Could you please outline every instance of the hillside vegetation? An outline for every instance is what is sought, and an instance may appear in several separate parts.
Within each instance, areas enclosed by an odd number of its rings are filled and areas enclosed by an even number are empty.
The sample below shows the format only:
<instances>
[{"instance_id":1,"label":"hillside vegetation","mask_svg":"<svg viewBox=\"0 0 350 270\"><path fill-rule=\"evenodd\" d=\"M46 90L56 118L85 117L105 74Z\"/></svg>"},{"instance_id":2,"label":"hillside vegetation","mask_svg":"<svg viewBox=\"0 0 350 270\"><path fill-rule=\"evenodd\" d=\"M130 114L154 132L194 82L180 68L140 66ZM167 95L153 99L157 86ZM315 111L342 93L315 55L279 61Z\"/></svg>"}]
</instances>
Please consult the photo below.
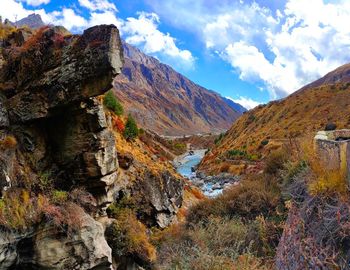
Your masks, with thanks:
<instances>
[{"instance_id":1,"label":"hillside vegetation","mask_svg":"<svg viewBox=\"0 0 350 270\"><path fill-rule=\"evenodd\" d=\"M219 172L225 161L228 166L233 166L237 163L237 159L250 160L256 161L264 157L273 150L277 149L292 139L297 139L314 135L316 131L323 130L328 123L332 123L336 124L337 128L347 128L350 124L350 65L346 65L328 74L323 78L303 88L285 99L271 102L266 105L262 105L252 110L247 112L236 121L219 143L211 149L204 159L200 167L203 170L210 172ZM236 155L229 155L235 151ZM241 156L239 151L244 152Z\"/></svg>"}]
</instances>

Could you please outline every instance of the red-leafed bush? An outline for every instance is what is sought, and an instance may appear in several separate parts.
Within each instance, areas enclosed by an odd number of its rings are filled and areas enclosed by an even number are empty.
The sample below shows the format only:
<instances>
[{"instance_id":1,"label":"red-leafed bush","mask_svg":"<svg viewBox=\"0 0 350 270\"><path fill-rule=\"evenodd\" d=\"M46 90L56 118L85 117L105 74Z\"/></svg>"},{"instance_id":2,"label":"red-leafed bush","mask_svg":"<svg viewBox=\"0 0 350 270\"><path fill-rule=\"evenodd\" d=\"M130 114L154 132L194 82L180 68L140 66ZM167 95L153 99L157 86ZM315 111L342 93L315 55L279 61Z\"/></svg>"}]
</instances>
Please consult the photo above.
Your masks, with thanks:
<instances>
[{"instance_id":1,"label":"red-leafed bush","mask_svg":"<svg viewBox=\"0 0 350 270\"><path fill-rule=\"evenodd\" d=\"M40 46L42 39L43 34L48 28L49 30L49 26L46 26L42 27L38 30L37 30L35 34L30 37L23 45L21 48L21 51L24 52L28 51L29 50L34 48L38 48Z\"/></svg>"},{"instance_id":2,"label":"red-leafed bush","mask_svg":"<svg viewBox=\"0 0 350 270\"><path fill-rule=\"evenodd\" d=\"M62 48L64 46L65 42L64 36L58 33L55 33L55 35L53 37L54 46L57 48Z\"/></svg>"},{"instance_id":3,"label":"red-leafed bush","mask_svg":"<svg viewBox=\"0 0 350 270\"><path fill-rule=\"evenodd\" d=\"M121 133L123 133L125 129L125 125L122 120L123 119L118 118L120 117L115 117L113 120L113 124L114 128L115 128Z\"/></svg>"}]
</instances>

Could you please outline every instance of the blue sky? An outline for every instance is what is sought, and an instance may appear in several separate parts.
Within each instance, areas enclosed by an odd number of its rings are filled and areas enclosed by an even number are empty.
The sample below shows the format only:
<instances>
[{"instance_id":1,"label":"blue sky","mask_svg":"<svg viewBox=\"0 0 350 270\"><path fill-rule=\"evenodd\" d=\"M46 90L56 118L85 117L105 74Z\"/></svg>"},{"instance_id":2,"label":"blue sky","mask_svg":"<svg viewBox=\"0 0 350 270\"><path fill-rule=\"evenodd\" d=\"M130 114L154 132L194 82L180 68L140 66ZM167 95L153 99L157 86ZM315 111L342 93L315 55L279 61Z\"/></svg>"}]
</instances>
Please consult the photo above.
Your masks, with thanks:
<instances>
[{"instance_id":1,"label":"blue sky","mask_svg":"<svg viewBox=\"0 0 350 270\"><path fill-rule=\"evenodd\" d=\"M113 23L118 26L124 39L149 54L168 64L200 85L218 92L224 96L229 97L250 109L259 103L263 103L289 95L304 85L324 75L333 69L350 61L350 28L346 25L350 20L350 0L226 0L72 0L0 0L1 6L0 15L11 19L20 18L34 12L39 13L45 22L63 25L73 32L80 32L94 24Z\"/></svg>"}]
</instances>

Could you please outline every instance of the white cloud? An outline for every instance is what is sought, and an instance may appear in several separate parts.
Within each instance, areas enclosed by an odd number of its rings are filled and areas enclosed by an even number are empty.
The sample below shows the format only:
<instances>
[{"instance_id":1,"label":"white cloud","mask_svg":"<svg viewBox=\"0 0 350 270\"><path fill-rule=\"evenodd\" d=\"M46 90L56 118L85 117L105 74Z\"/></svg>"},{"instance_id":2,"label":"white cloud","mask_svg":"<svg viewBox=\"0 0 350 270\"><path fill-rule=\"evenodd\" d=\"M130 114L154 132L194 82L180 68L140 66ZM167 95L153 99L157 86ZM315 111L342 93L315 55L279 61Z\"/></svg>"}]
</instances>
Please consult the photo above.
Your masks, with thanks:
<instances>
[{"instance_id":1,"label":"white cloud","mask_svg":"<svg viewBox=\"0 0 350 270\"><path fill-rule=\"evenodd\" d=\"M38 6L43 4L47 4L51 1L49 0L21 0L21 2L25 2L29 5L34 6Z\"/></svg>"},{"instance_id":2,"label":"white cloud","mask_svg":"<svg viewBox=\"0 0 350 270\"><path fill-rule=\"evenodd\" d=\"M168 58L179 61L188 66L192 66L194 62L194 58L189 50L182 50L177 47L175 38L171 37L169 33L166 34L157 29L160 22L158 15L154 13L150 13L140 12L138 18L129 18L121 23L121 32L127 42L133 45L141 47L145 53L152 54L160 54Z\"/></svg>"},{"instance_id":3,"label":"white cloud","mask_svg":"<svg viewBox=\"0 0 350 270\"><path fill-rule=\"evenodd\" d=\"M0 14L3 18L4 19L6 18L12 21L15 21L16 19L20 19L29 15L31 12L27 10L23 7L22 3L19 3L13 0L1 0L1 4L2 8L0 10Z\"/></svg>"},{"instance_id":4,"label":"white cloud","mask_svg":"<svg viewBox=\"0 0 350 270\"><path fill-rule=\"evenodd\" d=\"M239 75L242 80L254 82L263 81L266 85L272 98L278 98L280 89L282 89L290 93L296 90L299 86L299 81L294 76L294 70L295 66L291 65L284 65L279 62L277 57L273 63L271 63L266 59L263 53L258 50L255 46L247 45L245 42L241 41L228 45L222 55L223 59L227 61L234 67L239 69Z\"/></svg>"},{"instance_id":5,"label":"white cloud","mask_svg":"<svg viewBox=\"0 0 350 270\"><path fill-rule=\"evenodd\" d=\"M101 13L94 12L90 14L89 23L90 26L102 24L113 24L117 26L120 30L120 28L123 22L121 21L123 20L118 19L116 15L113 11L105 11Z\"/></svg>"},{"instance_id":6,"label":"white cloud","mask_svg":"<svg viewBox=\"0 0 350 270\"><path fill-rule=\"evenodd\" d=\"M190 51L181 49L176 44L176 39L168 33L163 33L158 29L160 22L158 15L151 13L139 12L137 18L130 17L126 21L117 17L117 9L114 4L106 0L78 0L80 5L89 9L90 13L85 17L81 16L75 8L70 8L64 7L61 9L50 12L46 12L44 9L34 10L25 9L21 3L14 0L2 0L6 9L0 9L0 15L13 21L17 18L20 19L27 16L32 13L40 14L45 23L50 24L61 25L73 32L80 32L86 28L94 25L103 24L115 24L119 29L123 37L131 44L141 47L144 52L159 58L167 63L172 64L180 68L192 68L195 60ZM50 0L27 0L25 1L39 2L48 1Z\"/></svg>"},{"instance_id":7,"label":"white cloud","mask_svg":"<svg viewBox=\"0 0 350 270\"><path fill-rule=\"evenodd\" d=\"M89 22L83 17L77 14L76 13L73 9L67 8L63 8L62 11L55 11L50 13L44 14L38 14L42 15L43 20L47 23L51 23L55 25L61 25L68 29L68 30L75 31L79 31L89 26Z\"/></svg>"},{"instance_id":8,"label":"white cloud","mask_svg":"<svg viewBox=\"0 0 350 270\"><path fill-rule=\"evenodd\" d=\"M117 11L117 9L115 5L107 0L78 0L78 1L81 6L93 11L106 11L108 10Z\"/></svg>"},{"instance_id":9,"label":"white cloud","mask_svg":"<svg viewBox=\"0 0 350 270\"><path fill-rule=\"evenodd\" d=\"M304 85L324 75L333 69L345 63L350 62L350 29L346 22L350 21L350 1L346 0L331 1L321 0L286 0L279 4L278 9L272 10L262 6L253 1L241 1L241 3L224 0L217 6L213 0L180 0L166 1L158 1L148 0L152 7L172 24L180 28L184 28L197 34L209 50L220 56L226 61L231 64L242 80L252 81L259 85L264 84L264 88L268 90L271 98L283 97L295 91ZM191 9L186 10L190 4Z\"/></svg>"},{"instance_id":10,"label":"white cloud","mask_svg":"<svg viewBox=\"0 0 350 270\"><path fill-rule=\"evenodd\" d=\"M241 96L240 96L236 99L229 97L225 97L228 99L232 100L232 101L241 105L247 109L249 110L254 108L263 103L261 103L250 98L245 97Z\"/></svg>"}]
</instances>

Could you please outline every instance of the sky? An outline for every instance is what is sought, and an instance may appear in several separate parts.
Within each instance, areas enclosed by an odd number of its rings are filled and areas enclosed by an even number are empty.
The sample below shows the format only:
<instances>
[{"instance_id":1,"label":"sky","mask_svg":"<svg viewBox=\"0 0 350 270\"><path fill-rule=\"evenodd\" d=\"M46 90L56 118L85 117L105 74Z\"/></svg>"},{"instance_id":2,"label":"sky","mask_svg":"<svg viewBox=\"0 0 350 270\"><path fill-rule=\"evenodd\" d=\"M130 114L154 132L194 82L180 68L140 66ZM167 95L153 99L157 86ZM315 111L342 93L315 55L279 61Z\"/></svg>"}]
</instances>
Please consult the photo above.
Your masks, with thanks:
<instances>
[{"instance_id":1,"label":"sky","mask_svg":"<svg viewBox=\"0 0 350 270\"><path fill-rule=\"evenodd\" d=\"M79 33L89 27L99 24L115 24L119 29L123 39L150 55L169 65L195 82L237 102L249 109L272 100L283 98L341 65L350 62L350 0L344 0L131 0L0 0L0 16L14 21L34 12L40 14L45 22L64 26L73 33Z\"/></svg>"}]
</instances>

